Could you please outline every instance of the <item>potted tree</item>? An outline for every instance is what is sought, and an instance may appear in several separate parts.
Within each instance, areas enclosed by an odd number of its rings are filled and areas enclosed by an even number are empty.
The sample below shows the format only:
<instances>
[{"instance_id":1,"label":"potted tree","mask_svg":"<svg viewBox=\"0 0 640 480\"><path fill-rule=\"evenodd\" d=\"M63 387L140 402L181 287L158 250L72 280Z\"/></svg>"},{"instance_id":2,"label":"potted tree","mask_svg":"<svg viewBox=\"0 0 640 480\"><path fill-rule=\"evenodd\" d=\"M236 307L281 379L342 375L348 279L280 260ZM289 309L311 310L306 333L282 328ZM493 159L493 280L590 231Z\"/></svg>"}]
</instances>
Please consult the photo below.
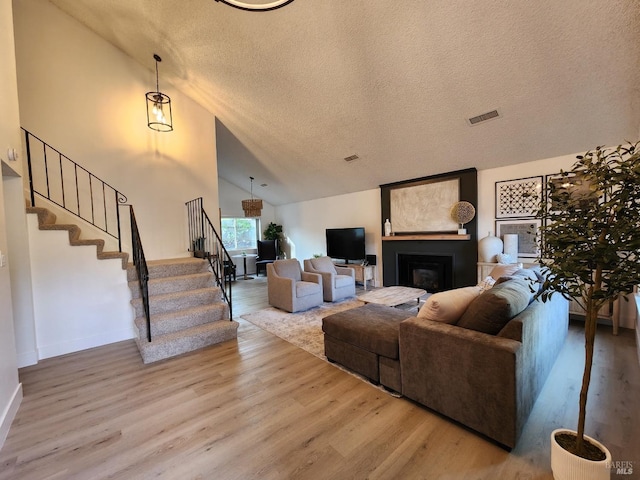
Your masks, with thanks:
<instances>
[{"instance_id":1,"label":"potted tree","mask_svg":"<svg viewBox=\"0 0 640 480\"><path fill-rule=\"evenodd\" d=\"M282 258L282 238L283 229L282 225L277 224L273 222L270 222L266 229L263 232L263 238L266 240L277 240L276 244L278 249L278 257Z\"/></svg>"},{"instance_id":2,"label":"potted tree","mask_svg":"<svg viewBox=\"0 0 640 480\"><path fill-rule=\"evenodd\" d=\"M540 206L537 217L543 220L540 238L540 256L538 260L547 273L542 295L543 301L553 294L559 294L578 303L585 310L585 362L579 404L577 431L557 430L552 433L551 465L556 480L567 478L610 478L610 454L602 444L585 436L586 407L592 367L598 312L602 306L632 291L634 286L640 283L640 188L640 157L637 143L610 149L599 147L578 158L571 170L561 173L547 183L548 197ZM600 469L592 477L587 473L593 466ZM579 473L570 473L574 463Z\"/></svg>"}]
</instances>

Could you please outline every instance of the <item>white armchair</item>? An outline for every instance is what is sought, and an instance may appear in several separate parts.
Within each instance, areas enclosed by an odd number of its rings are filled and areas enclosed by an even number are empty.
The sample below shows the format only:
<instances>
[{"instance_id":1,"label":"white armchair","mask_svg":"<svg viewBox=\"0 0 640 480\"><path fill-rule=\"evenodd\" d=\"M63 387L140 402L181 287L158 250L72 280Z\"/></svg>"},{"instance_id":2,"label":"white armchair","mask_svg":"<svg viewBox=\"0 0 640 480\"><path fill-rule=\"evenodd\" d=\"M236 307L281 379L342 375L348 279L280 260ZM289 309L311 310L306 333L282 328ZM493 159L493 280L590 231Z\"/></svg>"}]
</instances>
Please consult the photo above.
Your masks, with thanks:
<instances>
[{"instance_id":1,"label":"white armchair","mask_svg":"<svg viewBox=\"0 0 640 480\"><path fill-rule=\"evenodd\" d=\"M326 256L322 257L304 260L304 271L321 275L323 286L323 295L324 301L330 302L334 302L341 299L355 296L355 272L353 268L335 266L331 258Z\"/></svg>"},{"instance_id":2,"label":"white armchair","mask_svg":"<svg viewBox=\"0 0 640 480\"><path fill-rule=\"evenodd\" d=\"M285 260L278 260L267 264L267 283L269 304L292 313L305 310L323 304L322 279L318 274L303 272L297 259Z\"/></svg>"}]
</instances>

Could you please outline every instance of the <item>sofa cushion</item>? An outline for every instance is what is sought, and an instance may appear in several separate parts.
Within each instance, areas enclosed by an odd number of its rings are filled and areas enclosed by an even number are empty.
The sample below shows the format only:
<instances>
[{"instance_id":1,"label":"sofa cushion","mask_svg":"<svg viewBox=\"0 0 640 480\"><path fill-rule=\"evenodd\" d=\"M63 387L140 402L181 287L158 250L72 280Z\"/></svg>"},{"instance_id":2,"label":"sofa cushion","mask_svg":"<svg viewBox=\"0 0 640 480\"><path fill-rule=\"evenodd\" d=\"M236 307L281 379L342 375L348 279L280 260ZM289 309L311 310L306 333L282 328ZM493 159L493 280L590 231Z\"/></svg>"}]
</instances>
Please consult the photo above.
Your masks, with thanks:
<instances>
[{"instance_id":1,"label":"sofa cushion","mask_svg":"<svg viewBox=\"0 0 640 480\"><path fill-rule=\"evenodd\" d=\"M529 285L524 279L515 278L497 285L483 293L473 300L457 323L461 327L495 335L502 329L507 322L525 309L529 304L531 296Z\"/></svg>"},{"instance_id":2,"label":"sofa cushion","mask_svg":"<svg viewBox=\"0 0 640 480\"><path fill-rule=\"evenodd\" d=\"M420 318L451 324L455 324L459 319L472 301L479 296L482 290L479 286L470 286L436 293L431 295L420 309L417 315Z\"/></svg>"},{"instance_id":3,"label":"sofa cushion","mask_svg":"<svg viewBox=\"0 0 640 480\"><path fill-rule=\"evenodd\" d=\"M398 335L399 323L413 316L411 312L391 307L374 304L367 304L360 307L333 314L323 318L322 323L322 329L325 334L345 343L373 353L393 359L399 358Z\"/></svg>"},{"instance_id":4,"label":"sofa cushion","mask_svg":"<svg viewBox=\"0 0 640 480\"><path fill-rule=\"evenodd\" d=\"M326 257L312 258L311 263L314 269L319 272L330 273L337 273L334 263L330 257L324 256Z\"/></svg>"}]
</instances>

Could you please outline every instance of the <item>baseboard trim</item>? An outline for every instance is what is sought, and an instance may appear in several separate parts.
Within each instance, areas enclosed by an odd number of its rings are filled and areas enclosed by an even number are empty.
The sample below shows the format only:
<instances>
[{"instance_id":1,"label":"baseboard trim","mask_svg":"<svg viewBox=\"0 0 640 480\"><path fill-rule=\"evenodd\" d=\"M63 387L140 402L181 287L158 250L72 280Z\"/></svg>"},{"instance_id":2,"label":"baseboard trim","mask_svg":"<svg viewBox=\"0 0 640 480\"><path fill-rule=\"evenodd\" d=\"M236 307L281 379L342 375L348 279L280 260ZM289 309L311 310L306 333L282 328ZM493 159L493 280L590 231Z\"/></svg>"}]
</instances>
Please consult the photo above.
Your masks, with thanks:
<instances>
[{"instance_id":1,"label":"baseboard trim","mask_svg":"<svg viewBox=\"0 0 640 480\"><path fill-rule=\"evenodd\" d=\"M18 368L21 368L37 364L38 362L38 353L35 349L34 351L19 353L17 356L17 364Z\"/></svg>"},{"instance_id":2,"label":"baseboard trim","mask_svg":"<svg viewBox=\"0 0 640 480\"><path fill-rule=\"evenodd\" d=\"M127 329L116 330L109 332L103 332L98 335L43 346L39 346L38 351L38 356L39 360L55 357L84 350L122 341L132 339L136 337L133 326Z\"/></svg>"},{"instance_id":3,"label":"baseboard trim","mask_svg":"<svg viewBox=\"0 0 640 480\"><path fill-rule=\"evenodd\" d=\"M20 382L15 390L11 400L3 411L2 418L0 422L0 450L3 447L13 421L17 413L23 398L22 385Z\"/></svg>"}]
</instances>

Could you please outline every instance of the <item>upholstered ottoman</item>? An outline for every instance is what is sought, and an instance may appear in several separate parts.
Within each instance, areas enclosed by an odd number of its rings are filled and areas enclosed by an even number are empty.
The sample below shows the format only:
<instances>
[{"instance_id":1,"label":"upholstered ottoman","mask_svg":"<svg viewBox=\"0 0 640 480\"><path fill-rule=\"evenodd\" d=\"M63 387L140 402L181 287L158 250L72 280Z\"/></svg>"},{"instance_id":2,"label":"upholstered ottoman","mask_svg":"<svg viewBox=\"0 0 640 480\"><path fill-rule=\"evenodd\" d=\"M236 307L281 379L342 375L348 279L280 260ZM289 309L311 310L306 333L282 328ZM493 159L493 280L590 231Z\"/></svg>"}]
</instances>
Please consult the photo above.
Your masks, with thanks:
<instances>
[{"instance_id":1,"label":"upholstered ottoman","mask_svg":"<svg viewBox=\"0 0 640 480\"><path fill-rule=\"evenodd\" d=\"M386 387L401 393L401 378L399 358L398 332L400 322L415 315L410 312L390 307L374 304L368 304L361 307L340 312L323 318L323 325L325 353L328 360L338 363L366 377L376 384L380 383Z\"/></svg>"}]
</instances>

